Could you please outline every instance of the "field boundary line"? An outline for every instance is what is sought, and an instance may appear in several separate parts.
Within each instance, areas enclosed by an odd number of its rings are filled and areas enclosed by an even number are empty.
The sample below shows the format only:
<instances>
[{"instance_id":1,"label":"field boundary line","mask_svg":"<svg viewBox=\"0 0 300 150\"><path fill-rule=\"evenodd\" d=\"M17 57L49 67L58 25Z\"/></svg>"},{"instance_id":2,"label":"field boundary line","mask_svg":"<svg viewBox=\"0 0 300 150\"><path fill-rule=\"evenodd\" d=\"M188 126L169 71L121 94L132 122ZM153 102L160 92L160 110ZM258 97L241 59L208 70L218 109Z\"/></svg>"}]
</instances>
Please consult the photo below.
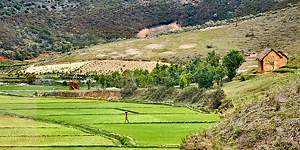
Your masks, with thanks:
<instances>
[{"instance_id":1,"label":"field boundary line","mask_svg":"<svg viewBox=\"0 0 300 150\"><path fill-rule=\"evenodd\" d=\"M88 135L35 135L37 136L33 135L26 135L12 136L4 136L0 135L0 137L70 137L75 136L73 137L87 136L98 136L100 135L95 135L92 134Z\"/></svg>"},{"instance_id":2,"label":"field boundary line","mask_svg":"<svg viewBox=\"0 0 300 150\"><path fill-rule=\"evenodd\" d=\"M16 129L21 128L19 129L31 128L44 129L48 129L46 128L53 129L61 129L61 127L0 127L0 129Z\"/></svg>"},{"instance_id":3,"label":"field boundary line","mask_svg":"<svg viewBox=\"0 0 300 150\"><path fill-rule=\"evenodd\" d=\"M50 115L52 114L46 115L38 115L41 116L82 116L80 115L84 116L97 115L101 116L101 115L105 116L103 115L124 115L124 113L108 113L106 114L56 114ZM132 115L176 115L180 114L185 115L197 115L201 113L135 113L133 114L129 114Z\"/></svg>"},{"instance_id":4,"label":"field boundary line","mask_svg":"<svg viewBox=\"0 0 300 150\"><path fill-rule=\"evenodd\" d=\"M148 149L153 148L178 148L181 146L179 145L170 145L154 146L131 146L133 147L125 146L121 147L116 145L60 145L44 146L12 146L4 145L6 146L0 145L0 149L1 147L4 148L68 148L85 147L106 147L110 148L108 147L115 148L147 148L145 149L150 148Z\"/></svg>"},{"instance_id":5,"label":"field boundary line","mask_svg":"<svg viewBox=\"0 0 300 150\"><path fill-rule=\"evenodd\" d=\"M139 122L123 123L92 123L96 125L99 124L173 124L178 123L182 124L189 123L217 123L220 121L173 121L175 122L171 121L169 122L168 121L164 122Z\"/></svg>"},{"instance_id":6,"label":"field boundary line","mask_svg":"<svg viewBox=\"0 0 300 150\"><path fill-rule=\"evenodd\" d=\"M31 120L45 122L55 124L57 124L68 127L68 128L72 128L83 131L83 132L96 135L99 135L103 137L111 140L117 145L127 147L134 147L139 145L134 141L134 139L128 136L120 135L121 134L111 133L109 132L98 128L92 127L85 125L81 124L77 124L59 120L43 118L34 117L30 116L25 116L7 112L2 110L0 110L0 114L7 116L22 118L30 119Z\"/></svg>"},{"instance_id":7,"label":"field boundary line","mask_svg":"<svg viewBox=\"0 0 300 150\"><path fill-rule=\"evenodd\" d=\"M41 109L39 110L55 109L117 109L115 108L117 107L76 107L78 108L72 107L74 108L70 107L60 107L62 108L57 107L54 107L50 108L14 108L9 110L36 110ZM124 108L143 108L145 107L121 107ZM119 110L124 111L122 110L124 109L121 109L117 108L118 111ZM14 104L20 104L18 103L11 103ZM5 103L0 103L0 104L4 104ZM164 108L166 107L162 107L160 108ZM153 107L148 107L151 108ZM157 108L159 107L154 107ZM134 112L137 113L139 112ZM147 106L146 108L148 108ZM125 111L126 111L125 109L124 110Z\"/></svg>"}]
</instances>

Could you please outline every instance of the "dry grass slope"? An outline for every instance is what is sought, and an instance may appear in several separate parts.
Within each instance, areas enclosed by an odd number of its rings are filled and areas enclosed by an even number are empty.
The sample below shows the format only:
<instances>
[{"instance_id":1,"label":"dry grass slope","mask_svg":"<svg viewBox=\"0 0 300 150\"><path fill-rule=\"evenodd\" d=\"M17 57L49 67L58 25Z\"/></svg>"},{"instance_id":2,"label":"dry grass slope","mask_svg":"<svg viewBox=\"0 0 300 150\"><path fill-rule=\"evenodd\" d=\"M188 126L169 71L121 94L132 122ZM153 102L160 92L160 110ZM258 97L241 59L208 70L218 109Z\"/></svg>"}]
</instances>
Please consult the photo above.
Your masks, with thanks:
<instances>
[{"instance_id":1,"label":"dry grass slope","mask_svg":"<svg viewBox=\"0 0 300 150\"><path fill-rule=\"evenodd\" d=\"M272 73L259 75L251 80L243 81L235 81L224 85L224 90L228 96L223 104L231 105L231 108L226 110L224 106L222 117L224 116L220 124L213 128L204 132L189 137L183 145L185 149L267 149L300 149L300 96L300 73L296 71L292 73Z\"/></svg>"},{"instance_id":2,"label":"dry grass slope","mask_svg":"<svg viewBox=\"0 0 300 150\"><path fill-rule=\"evenodd\" d=\"M100 59L116 59L127 60L131 59L136 60L167 60L175 62L186 62L192 58L197 57L205 58L208 52L214 50L222 56L227 53L230 49L234 49L246 52L246 53L259 52L263 51L266 47L270 47L276 50L280 50L286 53L290 56L296 56L300 51L299 49L300 45L300 7L294 7L287 9L279 10L275 12L271 12L266 16L265 16L239 23L238 26L232 25L211 29L193 31L179 34L173 34L156 37L139 39L133 39L106 44L93 46L69 54L54 61L57 62L64 62ZM212 45L212 48L207 48L207 45Z\"/></svg>"}]
</instances>

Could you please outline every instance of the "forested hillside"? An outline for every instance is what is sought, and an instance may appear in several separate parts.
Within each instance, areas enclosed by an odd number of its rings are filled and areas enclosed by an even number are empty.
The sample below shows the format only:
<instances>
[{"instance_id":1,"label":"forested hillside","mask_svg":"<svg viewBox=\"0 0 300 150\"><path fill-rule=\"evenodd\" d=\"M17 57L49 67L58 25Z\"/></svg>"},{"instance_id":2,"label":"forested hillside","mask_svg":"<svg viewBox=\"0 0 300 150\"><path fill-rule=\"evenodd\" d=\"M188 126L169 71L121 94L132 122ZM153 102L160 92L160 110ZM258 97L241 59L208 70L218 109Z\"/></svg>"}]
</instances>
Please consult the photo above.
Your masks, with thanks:
<instances>
[{"instance_id":1,"label":"forested hillside","mask_svg":"<svg viewBox=\"0 0 300 150\"><path fill-rule=\"evenodd\" d=\"M298 3L300 0L285 0L281 1L267 0L263 1L259 0L226 0L222 1L216 0L136 0L129 1L125 0L91 0L87 1L81 0L1 0L0 5L0 57L23 60L30 59L38 56L43 53L59 52L63 53L94 44L105 43L119 39L135 37L137 32L145 27L149 27L176 22L183 26L190 26L204 23L210 20L222 20L250 14L255 14L285 7L290 3Z\"/></svg>"}]
</instances>

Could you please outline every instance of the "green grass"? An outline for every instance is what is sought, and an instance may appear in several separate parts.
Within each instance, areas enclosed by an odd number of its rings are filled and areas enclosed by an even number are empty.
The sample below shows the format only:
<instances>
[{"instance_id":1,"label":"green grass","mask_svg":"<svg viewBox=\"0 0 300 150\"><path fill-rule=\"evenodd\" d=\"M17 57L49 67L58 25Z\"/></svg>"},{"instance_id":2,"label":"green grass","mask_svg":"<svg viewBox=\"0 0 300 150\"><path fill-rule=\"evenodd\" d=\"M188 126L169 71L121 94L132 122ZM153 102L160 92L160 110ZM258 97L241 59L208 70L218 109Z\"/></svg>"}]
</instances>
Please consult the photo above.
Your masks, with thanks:
<instances>
[{"instance_id":1,"label":"green grass","mask_svg":"<svg viewBox=\"0 0 300 150\"><path fill-rule=\"evenodd\" d=\"M3 92L5 93L19 95L24 96L33 95L36 93L34 92Z\"/></svg>"},{"instance_id":2,"label":"green grass","mask_svg":"<svg viewBox=\"0 0 300 150\"><path fill-rule=\"evenodd\" d=\"M74 129L54 124L40 122L26 119L13 117L5 116L0 115L0 146L40 146L63 145L114 145L112 141L100 136L96 136L91 134L85 133L79 130Z\"/></svg>"},{"instance_id":3,"label":"green grass","mask_svg":"<svg viewBox=\"0 0 300 150\"><path fill-rule=\"evenodd\" d=\"M190 109L181 107L173 107L171 108L163 108L165 109L159 108L129 108L128 110L140 113L199 113L195 111L191 111Z\"/></svg>"},{"instance_id":4,"label":"green grass","mask_svg":"<svg viewBox=\"0 0 300 150\"><path fill-rule=\"evenodd\" d=\"M0 115L0 128L7 127L51 127L55 128L54 127L58 128L62 126L56 124L52 124L41 122L39 122L31 120L21 118L17 118L6 116L4 116Z\"/></svg>"},{"instance_id":5,"label":"green grass","mask_svg":"<svg viewBox=\"0 0 300 150\"><path fill-rule=\"evenodd\" d=\"M158 145L178 145L181 143L184 138L191 134L194 134L212 125L213 124L200 123L202 124L196 123L190 123L184 124L180 123L176 123L174 124L124 124L102 125L96 125L96 127L101 128L108 131L121 134L122 135L127 135L133 137L136 141L138 143L141 145L153 146Z\"/></svg>"},{"instance_id":6,"label":"green grass","mask_svg":"<svg viewBox=\"0 0 300 150\"><path fill-rule=\"evenodd\" d=\"M79 109L81 110L75 109L53 109L49 110L11 110L9 111L17 114L21 114L31 116L39 116L56 115L67 115L65 116L72 115L82 115L80 116L87 115L101 115L118 114L124 114L124 112L119 110L113 109Z\"/></svg>"},{"instance_id":7,"label":"green grass","mask_svg":"<svg viewBox=\"0 0 300 150\"><path fill-rule=\"evenodd\" d=\"M0 128L0 135L2 136L6 136L8 137L13 135L14 136L41 136L46 135L44 136L57 135L55 136L64 135L71 135L69 136L76 135L89 135L89 134L70 128L62 128L64 127L56 128L47 127L33 128L21 128L23 127L16 128L12 128L6 127L4 128Z\"/></svg>"},{"instance_id":8,"label":"green grass","mask_svg":"<svg viewBox=\"0 0 300 150\"><path fill-rule=\"evenodd\" d=\"M6 147L2 149L8 149L25 150L37 150L35 149L42 150L178 150L178 148L131 148L125 147L127 148L117 147L98 147L94 146L86 147L63 147L64 146L60 147L28 147L15 147L17 148L11 147ZM0 148L1 150L1 146Z\"/></svg>"},{"instance_id":9,"label":"green grass","mask_svg":"<svg viewBox=\"0 0 300 150\"><path fill-rule=\"evenodd\" d=\"M130 115L129 113L129 119L131 123L148 122L179 122L188 121L192 122L199 121L218 121L218 115L206 114L196 114L198 115L192 114L180 114L160 115L150 115L152 114L146 115ZM77 116L47 116L47 118L53 119L62 120L74 123L92 124L105 123L124 123L124 115L112 115L114 116L108 115L79 115Z\"/></svg>"},{"instance_id":10,"label":"green grass","mask_svg":"<svg viewBox=\"0 0 300 150\"><path fill-rule=\"evenodd\" d=\"M47 87L43 86L0 86L0 91L5 90L5 91L10 90L30 90L39 91L54 90L52 89L59 90L68 90L69 88L70 87L56 86L45 86Z\"/></svg>"},{"instance_id":11,"label":"green grass","mask_svg":"<svg viewBox=\"0 0 300 150\"><path fill-rule=\"evenodd\" d=\"M77 103L75 102L82 103L87 103L91 102L93 103L97 100L89 100L73 99L63 99L47 98L36 98L20 97L16 97L6 96L0 95L1 100L0 103Z\"/></svg>"},{"instance_id":12,"label":"green grass","mask_svg":"<svg viewBox=\"0 0 300 150\"><path fill-rule=\"evenodd\" d=\"M210 121L214 122L219 121L219 116L214 114L202 114L198 112L181 107L173 107L165 105L142 104L134 103L113 102L90 100L68 99L36 98L25 98L6 96L0 96L0 109L10 113L27 116L34 116L43 119L59 120L63 122L75 123L73 125L94 127L115 133L132 137L139 144L149 146L172 145L180 145L182 139L191 134L208 127L215 123L200 123ZM55 128L26 128L23 132L21 128L10 128L7 130L2 130L2 135L7 135L11 134L15 136L6 138L2 137L4 142L13 145L24 146L27 142L16 142L22 139L23 141L30 140L34 141L38 140L38 142L34 142L30 145L43 145L47 146L56 145L72 145L72 141L80 140L76 145L112 145L110 140L104 141L100 139L97 144L96 136L84 136L85 134L78 130L73 131L73 127L68 130L64 130L55 126ZM128 116L131 124L124 124L125 116L124 110L129 111ZM30 127L42 127L47 126L42 124L31 124ZM6 123L6 127L12 127L18 122ZM57 135L71 135L69 136L55 136ZM41 135L49 135L44 137ZM28 137L21 137L25 135ZM27 123L21 123L25 125ZM1 125L0 132L1 134Z\"/></svg>"},{"instance_id":13,"label":"green grass","mask_svg":"<svg viewBox=\"0 0 300 150\"><path fill-rule=\"evenodd\" d=\"M58 136L54 136L56 137L0 137L0 145L15 146L42 146L61 145L67 146L74 145L79 145L77 146L84 145L114 145L111 141L100 136L68 136L64 137Z\"/></svg>"}]
</instances>

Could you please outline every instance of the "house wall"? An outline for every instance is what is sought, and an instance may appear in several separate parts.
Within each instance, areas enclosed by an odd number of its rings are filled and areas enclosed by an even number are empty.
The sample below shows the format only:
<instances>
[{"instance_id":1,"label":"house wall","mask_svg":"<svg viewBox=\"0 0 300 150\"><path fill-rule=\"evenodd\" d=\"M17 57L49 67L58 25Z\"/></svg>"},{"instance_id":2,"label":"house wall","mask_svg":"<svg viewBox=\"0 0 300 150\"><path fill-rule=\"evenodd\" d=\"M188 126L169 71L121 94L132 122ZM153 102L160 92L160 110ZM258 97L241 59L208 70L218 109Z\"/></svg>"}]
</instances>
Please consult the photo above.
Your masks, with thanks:
<instances>
[{"instance_id":1,"label":"house wall","mask_svg":"<svg viewBox=\"0 0 300 150\"><path fill-rule=\"evenodd\" d=\"M281 60L281 66L280 67L287 64L288 59L286 57L279 53L282 57Z\"/></svg>"},{"instance_id":2,"label":"house wall","mask_svg":"<svg viewBox=\"0 0 300 150\"><path fill-rule=\"evenodd\" d=\"M281 59L274 51L271 51L263 60L263 72L268 72L278 69L282 66Z\"/></svg>"},{"instance_id":3,"label":"house wall","mask_svg":"<svg viewBox=\"0 0 300 150\"><path fill-rule=\"evenodd\" d=\"M258 61L258 71L259 73L263 73L263 64L262 66L263 62L262 61Z\"/></svg>"}]
</instances>

